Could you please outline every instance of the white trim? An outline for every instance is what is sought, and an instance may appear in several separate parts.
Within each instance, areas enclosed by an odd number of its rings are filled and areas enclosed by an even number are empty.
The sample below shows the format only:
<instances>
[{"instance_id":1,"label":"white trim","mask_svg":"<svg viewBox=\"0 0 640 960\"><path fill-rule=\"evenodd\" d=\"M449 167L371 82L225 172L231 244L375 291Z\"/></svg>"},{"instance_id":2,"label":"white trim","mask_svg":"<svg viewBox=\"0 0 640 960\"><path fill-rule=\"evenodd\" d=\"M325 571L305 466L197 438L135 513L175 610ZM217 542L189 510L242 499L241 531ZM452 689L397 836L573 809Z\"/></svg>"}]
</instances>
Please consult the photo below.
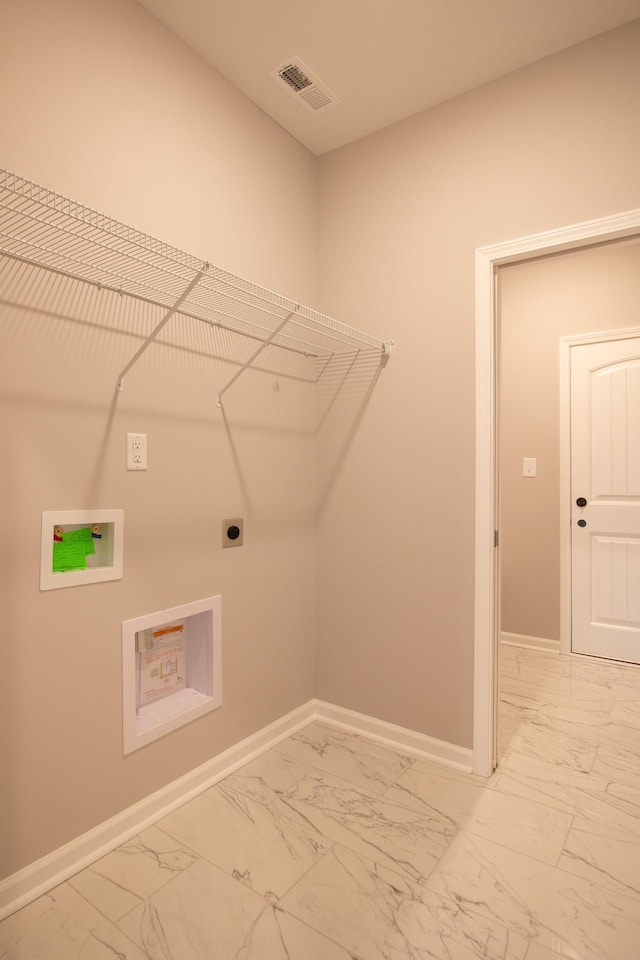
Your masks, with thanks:
<instances>
[{"instance_id":1,"label":"white trim","mask_svg":"<svg viewBox=\"0 0 640 960\"><path fill-rule=\"evenodd\" d=\"M316 719L352 733L360 735L413 758L436 762L468 773L471 772L472 751L468 748L464 748L429 736L424 734L321 701L316 701Z\"/></svg>"},{"instance_id":2,"label":"white trim","mask_svg":"<svg viewBox=\"0 0 640 960\"><path fill-rule=\"evenodd\" d=\"M494 538L497 527L497 502L494 469L496 454L496 326L493 320L495 313L495 272L492 259L479 249L476 254L476 496L475 523L475 626L474 661L473 764L474 773L487 777L491 775L494 765L496 691L495 686L495 655L497 576L497 559Z\"/></svg>"},{"instance_id":3,"label":"white trim","mask_svg":"<svg viewBox=\"0 0 640 960\"><path fill-rule=\"evenodd\" d=\"M506 632L500 632L500 643L504 645L536 650L544 652L561 653L559 640L515 634Z\"/></svg>"},{"instance_id":4,"label":"white trim","mask_svg":"<svg viewBox=\"0 0 640 960\"><path fill-rule=\"evenodd\" d=\"M10 876L0 882L0 921L78 872L188 801L279 743L313 721L323 722L362 736L409 756L438 762L465 771L471 770L471 751L392 724L317 700L311 700L193 770L68 843Z\"/></svg>"},{"instance_id":5,"label":"white trim","mask_svg":"<svg viewBox=\"0 0 640 960\"><path fill-rule=\"evenodd\" d=\"M569 338L561 338L559 345L560 354L559 363L559 436L560 440L559 459L559 512L560 532L559 539L560 581L560 652L567 656L571 650L571 544L570 488L571 484L570 463L570 349Z\"/></svg>"},{"instance_id":6,"label":"white trim","mask_svg":"<svg viewBox=\"0 0 640 960\"><path fill-rule=\"evenodd\" d=\"M614 341L640 337L640 328L629 328L620 330L580 335L561 338L559 343L560 355L559 369L560 379L560 584L560 652L567 655L571 653L571 509L570 388L571 349L575 346Z\"/></svg>"},{"instance_id":7,"label":"white trim","mask_svg":"<svg viewBox=\"0 0 640 960\"><path fill-rule=\"evenodd\" d=\"M551 253L556 253L601 242L632 236L640 232L640 209L623 214L599 219L482 248L476 249L476 486L475 509L475 590L473 771L487 777L493 770L495 695L494 669L497 631L496 618L497 568L494 544L494 534L497 512L496 426L495 414L496 382L496 333L494 279L499 265Z\"/></svg>"}]
</instances>

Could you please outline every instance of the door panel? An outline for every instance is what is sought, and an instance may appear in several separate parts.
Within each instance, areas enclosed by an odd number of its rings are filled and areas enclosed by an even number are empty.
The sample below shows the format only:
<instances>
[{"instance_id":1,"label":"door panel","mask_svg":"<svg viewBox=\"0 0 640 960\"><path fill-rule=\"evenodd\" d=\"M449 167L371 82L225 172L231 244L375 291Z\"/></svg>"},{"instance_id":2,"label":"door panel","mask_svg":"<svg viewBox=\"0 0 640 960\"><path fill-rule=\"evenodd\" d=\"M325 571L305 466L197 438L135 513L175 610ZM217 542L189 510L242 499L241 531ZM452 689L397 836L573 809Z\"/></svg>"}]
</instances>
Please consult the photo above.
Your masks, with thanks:
<instances>
[{"instance_id":1,"label":"door panel","mask_svg":"<svg viewBox=\"0 0 640 960\"><path fill-rule=\"evenodd\" d=\"M572 347L571 356L572 589L572 650L579 653L640 663L640 338ZM586 499L587 505L581 508L575 503L580 496Z\"/></svg>"},{"instance_id":2,"label":"door panel","mask_svg":"<svg viewBox=\"0 0 640 960\"><path fill-rule=\"evenodd\" d=\"M590 540L592 554L591 561L595 588L592 603L592 620L598 623L611 625L640 627L640 593L636 589L640 572L640 539L634 541L627 538L617 538L593 536Z\"/></svg>"}]
</instances>

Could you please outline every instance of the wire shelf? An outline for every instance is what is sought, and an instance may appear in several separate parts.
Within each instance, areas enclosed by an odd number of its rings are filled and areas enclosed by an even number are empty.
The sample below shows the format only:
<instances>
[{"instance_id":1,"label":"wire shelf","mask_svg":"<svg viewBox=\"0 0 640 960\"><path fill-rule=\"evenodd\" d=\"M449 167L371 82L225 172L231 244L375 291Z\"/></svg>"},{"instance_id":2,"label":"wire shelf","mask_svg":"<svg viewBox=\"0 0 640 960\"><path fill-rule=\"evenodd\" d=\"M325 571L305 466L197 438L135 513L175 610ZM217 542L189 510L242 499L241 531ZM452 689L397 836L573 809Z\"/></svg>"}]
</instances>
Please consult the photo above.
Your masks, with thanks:
<instances>
[{"instance_id":1,"label":"wire shelf","mask_svg":"<svg viewBox=\"0 0 640 960\"><path fill-rule=\"evenodd\" d=\"M378 339L197 258L69 198L8 171L0 169L0 254L163 307L167 311L162 321L120 375L117 385L171 316L179 313L251 338L261 344L253 358L269 344L319 359L366 350L378 350L383 361L390 355L390 342Z\"/></svg>"}]
</instances>

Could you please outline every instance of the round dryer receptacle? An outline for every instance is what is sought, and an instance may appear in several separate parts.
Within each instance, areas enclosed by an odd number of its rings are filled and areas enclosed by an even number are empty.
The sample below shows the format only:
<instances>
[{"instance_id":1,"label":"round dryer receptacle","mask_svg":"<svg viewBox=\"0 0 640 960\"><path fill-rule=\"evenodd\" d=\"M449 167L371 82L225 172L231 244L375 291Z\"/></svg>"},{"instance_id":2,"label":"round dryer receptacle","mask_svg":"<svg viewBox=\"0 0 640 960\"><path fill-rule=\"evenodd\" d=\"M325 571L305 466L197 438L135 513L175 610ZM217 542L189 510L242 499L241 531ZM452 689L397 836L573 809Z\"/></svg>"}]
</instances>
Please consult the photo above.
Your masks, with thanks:
<instances>
[{"instance_id":1,"label":"round dryer receptacle","mask_svg":"<svg viewBox=\"0 0 640 960\"><path fill-rule=\"evenodd\" d=\"M235 547L242 546L243 542L243 528L244 522L242 517L234 517L230 518L225 518L222 523L222 547Z\"/></svg>"}]
</instances>

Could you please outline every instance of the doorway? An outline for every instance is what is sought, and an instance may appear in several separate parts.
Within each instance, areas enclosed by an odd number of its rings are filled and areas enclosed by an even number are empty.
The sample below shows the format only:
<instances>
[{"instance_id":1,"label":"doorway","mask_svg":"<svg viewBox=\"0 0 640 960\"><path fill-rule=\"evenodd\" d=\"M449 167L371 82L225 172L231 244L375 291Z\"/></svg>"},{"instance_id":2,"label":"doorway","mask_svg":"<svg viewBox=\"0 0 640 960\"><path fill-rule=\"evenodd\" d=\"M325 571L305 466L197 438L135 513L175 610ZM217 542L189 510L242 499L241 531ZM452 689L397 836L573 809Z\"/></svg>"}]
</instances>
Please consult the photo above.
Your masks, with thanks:
<instances>
[{"instance_id":1,"label":"doorway","mask_svg":"<svg viewBox=\"0 0 640 960\"><path fill-rule=\"evenodd\" d=\"M616 347L597 347L598 342L614 343L635 333L640 311L640 241L621 241L500 267L498 273L499 389L499 448L498 452L500 555L500 641L555 652L570 652L571 615L566 606L572 587L560 566L563 533L572 522L602 508L591 503L571 518L566 511L566 479L570 473L562 459L571 457L568 364L583 351L608 350L617 359ZM629 370L615 367L609 376L597 375L595 385L600 384L603 404L614 388L614 402L620 404L621 427L625 395L640 373L637 362ZM616 472L625 471L624 491L617 476L622 509L636 512L639 505L629 503L626 465L621 461L634 452L633 438L640 433L640 420L633 420L615 448ZM582 446L598 440L602 449L595 466L597 483L606 488L612 437L608 430L582 442ZM576 548L586 545L593 528L588 516L589 526L572 527ZM622 546L594 542L600 566L607 553L622 551ZM574 427L579 414L592 408L586 398L576 400ZM640 404L640 392L636 401L630 400L628 418ZM611 420L610 411L601 410L603 429ZM622 340L619 359L628 353ZM580 381L583 392L589 385Z\"/></svg>"},{"instance_id":2,"label":"doorway","mask_svg":"<svg viewBox=\"0 0 640 960\"><path fill-rule=\"evenodd\" d=\"M617 578L623 574L624 550L630 554L624 575L637 581L632 546L607 536L592 538L597 513L621 508L638 518L639 505L628 501L617 477L615 484L624 497L605 507L601 493L593 494L584 510L573 503L592 484L578 483L580 489L572 499L566 480L570 475L569 362L586 350L598 368L602 349L616 361L629 352L640 303L640 243L634 239L608 243L502 266L498 270L498 467L500 548L498 660L512 661L519 654L512 647L557 654L561 651L571 653L571 630L576 642L584 633L609 634L606 646L597 653L574 645L573 651L609 658L630 659L616 648L638 642L640 631L620 621L634 612L634 597L623 596L624 584L616 591L602 589L606 557ZM603 402L624 403L625 382L639 393L627 406L637 422L621 435L615 455L616 472L625 469L621 459L634 448L633 437L640 434L640 367L634 360L629 371L617 362L606 377L599 369L595 379ZM591 615L576 620L580 595L591 612L591 599L571 587L571 573L561 572L560 557L566 554L571 565L571 549L562 540L568 534L575 547L589 548L580 552L582 579L592 582L583 564L591 554L602 579L594 600L600 608L595 620L610 620L614 614L619 622L591 626ZM602 408L595 435L602 449L596 460L594 478L601 492L608 487L612 417ZM573 413L574 426L594 404L579 398ZM497 723L502 745L510 724ZM523 663L536 663L536 657L525 656ZM587 527L575 525L585 514ZM498 683L498 701L502 701L502 689Z\"/></svg>"},{"instance_id":3,"label":"doorway","mask_svg":"<svg viewBox=\"0 0 640 960\"><path fill-rule=\"evenodd\" d=\"M474 696L474 733L473 772L489 777L495 763L496 729L496 642L499 619L498 594L499 587L497 538L498 522L498 496L497 465L498 307L497 274L502 266L636 236L640 233L640 210L591 222L476 250L476 534L476 572Z\"/></svg>"}]
</instances>

